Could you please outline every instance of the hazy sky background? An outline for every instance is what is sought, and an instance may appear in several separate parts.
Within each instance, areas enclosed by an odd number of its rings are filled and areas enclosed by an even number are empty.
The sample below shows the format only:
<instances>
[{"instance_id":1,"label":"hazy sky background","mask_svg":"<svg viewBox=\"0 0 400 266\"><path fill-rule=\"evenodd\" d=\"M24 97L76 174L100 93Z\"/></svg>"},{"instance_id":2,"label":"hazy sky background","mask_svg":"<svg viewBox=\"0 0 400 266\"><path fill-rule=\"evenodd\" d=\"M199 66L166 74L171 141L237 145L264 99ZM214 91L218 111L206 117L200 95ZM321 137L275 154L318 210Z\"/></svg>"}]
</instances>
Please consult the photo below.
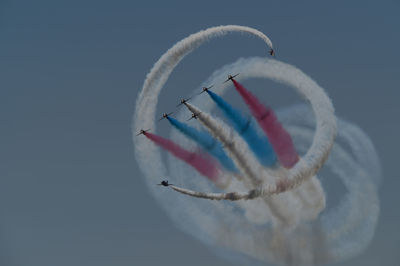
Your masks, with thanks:
<instances>
[{"instance_id":1,"label":"hazy sky background","mask_svg":"<svg viewBox=\"0 0 400 266\"><path fill-rule=\"evenodd\" d=\"M281 1L151 1L14 1L0 0L0 266L153 265L231 265L196 240L178 230L149 194L134 159L130 125L136 97L151 66L175 42L201 29L222 24L236 24L254 27L271 36L279 60L296 65L325 88L332 99L338 114L360 126L372 139L381 158L384 178L380 188L381 215L374 240L363 255L336 265L399 265L400 257L400 202L398 163L400 127L399 122L400 1L310 1L292 4ZM234 35L210 43L186 58L170 78L160 104L160 112L172 110L179 98L195 88L214 70L243 56L257 56L266 54L264 44L258 40Z\"/></svg>"}]
</instances>

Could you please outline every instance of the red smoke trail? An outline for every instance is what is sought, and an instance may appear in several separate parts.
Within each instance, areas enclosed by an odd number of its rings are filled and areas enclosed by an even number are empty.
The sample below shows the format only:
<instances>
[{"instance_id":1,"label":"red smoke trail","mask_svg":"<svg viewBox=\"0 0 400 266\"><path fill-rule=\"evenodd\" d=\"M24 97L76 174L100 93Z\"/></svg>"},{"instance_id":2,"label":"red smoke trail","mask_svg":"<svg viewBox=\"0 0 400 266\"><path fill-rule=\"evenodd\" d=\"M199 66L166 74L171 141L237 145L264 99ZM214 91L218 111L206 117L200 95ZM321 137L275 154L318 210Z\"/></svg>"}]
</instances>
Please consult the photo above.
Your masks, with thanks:
<instances>
[{"instance_id":1,"label":"red smoke trail","mask_svg":"<svg viewBox=\"0 0 400 266\"><path fill-rule=\"evenodd\" d=\"M277 155L279 160L284 167L290 168L297 162L299 158L297 153L294 147L291 137L287 131L283 127L278 120L274 112L271 108L265 106L250 92L239 83L236 80L232 79L236 89L245 101L251 110L253 115L267 136L273 147Z\"/></svg>"},{"instance_id":2,"label":"red smoke trail","mask_svg":"<svg viewBox=\"0 0 400 266\"><path fill-rule=\"evenodd\" d=\"M184 149L172 141L157 135L145 132L144 135L156 144L160 146L171 153L176 157L184 161L188 164L195 168L198 172L212 180L216 182L218 175L218 169L216 165L211 158L207 158L202 154L198 152L191 152Z\"/></svg>"}]
</instances>

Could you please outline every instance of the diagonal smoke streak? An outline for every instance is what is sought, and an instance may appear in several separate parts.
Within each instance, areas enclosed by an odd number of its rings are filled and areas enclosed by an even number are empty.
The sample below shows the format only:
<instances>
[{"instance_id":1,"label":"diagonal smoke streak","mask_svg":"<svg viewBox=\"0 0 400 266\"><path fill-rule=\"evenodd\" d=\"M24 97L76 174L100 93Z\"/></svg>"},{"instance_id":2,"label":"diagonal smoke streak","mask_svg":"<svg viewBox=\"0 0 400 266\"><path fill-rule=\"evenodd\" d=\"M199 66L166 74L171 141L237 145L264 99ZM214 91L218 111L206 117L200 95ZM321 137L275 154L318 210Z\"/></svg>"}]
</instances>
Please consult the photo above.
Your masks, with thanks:
<instances>
[{"instance_id":1,"label":"diagonal smoke streak","mask_svg":"<svg viewBox=\"0 0 400 266\"><path fill-rule=\"evenodd\" d=\"M245 101L261 128L265 133L270 141L281 163L284 167L289 168L293 167L298 160L298 156L293 144L291 137L288 133L282 126L278 120L274 112L271 108L265 106L249 91L242 85L234 79L231 79L236 89Z\"/></svg>"},{"instance_id":2,"label":"diagonal smoke streak","mask_svg":"<svg viewBox=\"0 0 400 266\"><path fill-rule=\"evenodd\" d=\"M172 141L151 133L144 133L145 136L159 146L166 150L172 154L177 158L180 159L195 168L198 172L207 177L215 182L217 179L219 172L217 167L215 163L210 158L206 158L203 154L196 152L192 152L188 151L181 147L177 144Z\"/></svg>"},{"instance_id":3,"label":"diagonal smoke streak","mask_svg":"<svg viewBox=\"0 0 400 266\"><path fill-rule=\"evenodd\" d=\"M216 120L206 113L197 108L191 104L185 102L185 105L192 113L197 114L199 121L209 130L212 135L223 143L229 152L229 153L236 164L243 172L245 177L250 179L251 185L252 188L259 186L263 183L263 179L260 179L260 175L261 171L254 171L252 166L247 163L250 161L255 161L255 159L250 160L251 156L249 152L243 152L246 150L237 147L237 141L233 141L228 128L221 122ZM253 199L261 196L256 189L252 189L247 193L243 194L235 192L229 193L221 193L225 195L218 196L214 193L207 195L207 193L192 193L192 191L176 187L173 189L184 194L202 198L217 199L221 200L225 196L227 200ZM293 213L289 212L283 207L284 203L274 198L265 198L266 195L263 195L265 201L271 211L281 223L289 224L294 222ZM267 185L269 196L280 193L282 189L280 182L282 181L278 181L276 186Z\"/></svg>"},{"instance_id":4,"label":"diagonal smoke streak","mask_svg":"<svg viewBox=\"0 0 400 266\"><path fill-rule=\"evenodd\" d=\"M314 177L304 183L302 190L296 188L291 195L285 195L285 198L281 198L276 202L279 202L281 206L287 206L291 204L290 202L300 201L301 203L296 208L304 210L298 214L302 220L307 220L311 218L315 218L325 206L325 200L321 186L317 179ZM256 190L251 190L246 193L240 193L234 192L217 194L215 193L208 194L178 187L175 187L178 192L195 197L216 200L230 200L234 201L244 199L251 199L259 197ZM205 126L213 129L212 123L215 127L226 128L224 136L227 136L223 140L227 140L225 144L229 151L232 142L238 145L239 141L232 139L232 135L229 135L227 127L220 121L217 120ZM231 158L239 158L238 163L243 162L248 164L250 162L255 160L250 158L250 153L242 153L243 148L238 148L236 147L231 154ZM274 185L267 185L270 191L270 195L276 194L281 192L281 188ZM189 110L196 114L207 114L189 103ZM284 177L287 171L286 169L282 169L268 174L279 174ZM255 176L264 176L267 174L257 170ZM221 130L219 131L215 129L214 132L215 136L221 135ZM284 215L280 215L280 218L284 216L289 217L290 215L288 212ZM249 165L247 167L251 170L255 168ZM246 187L254 188L254 184ZM208 115L209 120L213 120L213 118ZM286 221L295 220L287 218ZM288 209L287 207L279 208L280 209ZM247 165L241 165L246 168ZM275 199L271 201L276 201Z\"/></svg>"},{"instance_id":5,"label":"diagonal smoke streak","mask_svg":"<svg viewBox=\"0 0 400 266\"><path fill-rule=\"evenodd\" d=\"M176 128L185 135L199 144L202 148L208 152L213 156L218 159L221 164L226 169L232 172L238 172L232 160L228 157L224 151L220 142L215 139L210 135L207 132L198 130L195 128L190 126L185 123L183 123L176 119L171 117L167 117L168 121Z\"/></svg>"},{"instance_id":6,"label":"diagonal smoke streak","mask_svg":"<svg viewBox=\"0 0 400 266\"><path fill-rule=\"evenodd\" d=\"M276 162L276 156L274 151L268 140L265 136L259 135L250 118L245 116L238 110L232 106L221 97L210 90L206 90L208 94L211 98L224 113L240 136L244 139L257 158L264 166L269 167L274 166Z\"/></svg>"},{"instance_id":7,"label":"diagonal smoke streak","mask_svg":"<svg viewBox=\"0 0 400 266\"><path fill-rule=\"evenodd\" d=\"M288 170L288 178L284 180L278 180L275 185L275 189L271 192L271 184L263 188L258 188L245 193L239 193L235 199L244 199L248 197L263 197L293 189L299 186L303 182L314 176L323 163L326 159L333 144L334 138L336 134L336 124L332 105L329 99L320 87L316 83L309 79L301 78L297 69L293 71L289 68L285 70L293 73L289 76L299 77L296 85L289 80L288 84L293 86L298 85L299 91L309 98L314 108L318 110L318 114L314 111L317 117L317 124L316 135L312 145L305 157L299 161L293 169ZM253 76L271 76L271 72L276 75L273 71L269 72L259 71L259 69L265 68L265 62L255 59L254 64L252 61L247 69L248 73L243 73L242 77ZM258 180L257 176L247 164L241 160L248 161L245 156L238 155L234 149L231 157L236 158L235 162L240 165L245 174L253 180ZM199 110L192 105L186 103L186 105L193 113L198 114L201 121L204 122L205 115L201 116L201 110ZM217 135L214 136L219 139L226 145L231 146L229 135L225 134L224 139ZM210 130L217 131L218 123L216 122ZM276 73L281 77L283 71ZM253 70L257 75L249 74ZM207 118L212 119L208 115ZM310 151L314 151L312 154Z\"/></svg>"},{"instance_id":8,"label":"diagonal smoke streak","mask_svg":"<svg viewBox=\"0 0 400 266\"><path fill-rule=\"evenodd\" d=\"M224 127L221 122L216 120L206 113L202 112L202 111L191 104L185 102L185 105L192 113L197 114L200 121L210 132L217 139L222 142L222 143L228 151L230 156L241 170L246 177L250 179L253 185L256 186L262 183L262 180L248 163L249 162L248 157L250 156L248 152L246 153L242 152L243 149L240 149L237 147L238 143L232 140L232 135L228 127Z\"/></svg>"}]
</instances>

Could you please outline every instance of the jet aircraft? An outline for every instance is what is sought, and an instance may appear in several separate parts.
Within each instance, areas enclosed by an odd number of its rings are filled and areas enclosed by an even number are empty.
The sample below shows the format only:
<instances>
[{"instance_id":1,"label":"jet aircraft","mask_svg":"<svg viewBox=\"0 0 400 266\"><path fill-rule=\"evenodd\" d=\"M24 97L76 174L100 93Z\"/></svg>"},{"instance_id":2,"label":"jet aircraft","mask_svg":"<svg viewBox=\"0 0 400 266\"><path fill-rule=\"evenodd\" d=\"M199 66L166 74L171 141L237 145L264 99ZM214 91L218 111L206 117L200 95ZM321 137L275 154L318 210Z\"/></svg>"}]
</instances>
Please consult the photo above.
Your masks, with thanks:
<instances>
[{"instance_id":1,"label":"jet aircraft","mask_svg":"<svg viewBox=\"0 0 400 266\"><path fill-rule=\"evenodd\" d=\"M214 86L212 85L208 87L203 87L201 92L199 93L201 94L207 91Z\"/></svg>"},{"instance_id":2,"label":"jet aircraft","mask_svg":"<svg viewBox=\"0 0 400 266\"><path fill-rule=\"evenodd\" d=\"M135 135L138 136L142 134L145 135L147 131L151 130L149 129L145 130L141 129L139 133Z\"/></svg>"},{"instance_id":3,"label":"jet aircraft","mask_svg":"<svg viewBox=\"0 0 400 266\"><path fill-rule=\"evenodd\" d=\"M188 121L194 118L195 119L197 119L199 114L199 113L196 114L194 113L193 112L191 118L188 119L187 121Z\"/></svg>"},{"instance_id":4,"label":"jet aircraft","mask_svg":"<svg viewBox=\"0 0 400 266\"><path fill-rule=\"evenodd\" d=\"M169 184L167 180L162 180L164 181L160 181L162 182L156 185L161 185L167 187L170 185L174 185L173 184Z\"/></svg>"},{"instance_id":5,"label":"jet aircraft","mask_svg":"<svg viewBox=\"0 0 400 266\"><path fill-rule=\"evenodd\" d=\"M224 83L228 82L228 81L233 79L234 78L239 75L239 74L240 73L236 74L232 76L233 75L228 75L228 77L224 82Z\"/></svg>"},{"instance_id":6,"label":"jet aircraft","mask_svg":"<svg viewBox=\"0 0 400 266\"><path fill-rule=\"evenodd\" d=\"M272 49L271 48L269 52L271 56L275 56L275 51Z\"/></svg>"},{"instance_id":7,"label":"jet aircraft","mask_svg":"<svg viewBox=\"0 0 400 266\"><path fill-rule=\"evenodd\" d=\"M166 118L174 112L170 112L172 113L163 113L162 116L158 121L160 121Z\"/></svg>"},{"instance_id":8,"label":"jet aircraft","mask_svg":"<svg viewBox=\"0 0 400 266\"><path fill-rule=\"evenodd\" d=\"M192 98L192 97L185 99L183 98L181 99L179 104L176 106L178 107L182 105L183 104L184 104Z\"/></svg>"}]
</instances>

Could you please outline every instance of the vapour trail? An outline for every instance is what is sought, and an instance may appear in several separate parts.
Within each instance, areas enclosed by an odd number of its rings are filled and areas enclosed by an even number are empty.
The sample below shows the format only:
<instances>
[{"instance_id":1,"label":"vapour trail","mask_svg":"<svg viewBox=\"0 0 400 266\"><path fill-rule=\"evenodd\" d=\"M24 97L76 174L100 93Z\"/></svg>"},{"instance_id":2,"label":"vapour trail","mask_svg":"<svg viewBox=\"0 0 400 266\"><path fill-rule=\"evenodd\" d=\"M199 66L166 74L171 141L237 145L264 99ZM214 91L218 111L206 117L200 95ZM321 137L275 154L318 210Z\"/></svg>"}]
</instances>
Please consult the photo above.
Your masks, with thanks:
<instances>
[{"instance_id":1,"label":"vapour trail","mask_svg":"<svg viewBox=\"0 0 400 266\"><path fill-rule=\"evenodd\" d=\"M336 123L332 105L329 99L322 89L316 83L306 76L299 70L283 63L272 60L273 64L267 67L281 67L277 72L275 69L270 72L265 73L262 65L259 71L260 76L270 78L279 82L285 83L295 88L306 98L310 101L317 119L316 132L313 143L303 159L298 162L294 167L290 169L288 178L290 182L285 190L296 187L305 180L315 175L325 161L333 144L336 133ZM176 44L161 57L154 66L146 78L142 91L138 96L135 113L134 132L139 131L141 127L154 128L155 106L158 101L158 95L162 87L175 67L184 56L202 44L208 39L233 31L245 32L253 34L263 39L263 34L253 29L239 26L222 26L205 30L189 36ZM137 151L146 150L146 145L134 139L136 150L136 156L139 161L146 161L145 155ZM153 150L147 149L149 153L154 154L153 160L161 159L154 149ZM259 188L259 195L268 195L268 189ZM154 173L154 170L142 169L146 174ZM165 174L165 168L160 166L159 173ZM287 74L288 70L292 72L289 76L282 76L283 73Z\"/></svg>"},{"instance_id":2,"label":"vapour trail","mask_svg":"<svg viewBox=\"0 0 400 266\"><path fill-rule=\"evenodd\" d=\"M246 73L242 73L242 78L253 77L275 77L274 79L279 81L278 76L286 83L296 88L306 97L310 100L317 120L315 138L311 147L303 158L293 168L288 170L288 178L284 179L280 179L277 183L245 192L237 193L233 200L253 198L259 196L271 196L271 185L273 193L282 192L296 188L304 181L314 176L323 163L326 159L333 144L336 133L336 121L333 112L332 104L329 99L320 87L313 81L296 69L289 67L285 69L286 64L280 65L279 72L269 66L269 61L256 58L247 63ZM188 104L187 105L192 112L197 114L201 111ZM229 136L224 140L220 139L225 145L229 144ZM285 73L291 78L285 81ZM247 174L252 178L257 176L251 175L251 170ZM213 193L209 199L214 199L216 195ZM259 71L266 68L272 71ZM198 116L203 123L205 121L200 118L205 116ZM249 158L242 157L239 161ZM204 199L207 193L202 193ZM232 197L228 197L227 200L232 200ZM298 78L293 81L293 77ZM239 59L238 65L241 63Z\"/></svg>"},{"instance_id":3,"label":"vapour trail","mask_svg":"<svg viewBox=\"0 0 400 266\"><path fill-rule=\"evenodd\" d=\"M333 148L326 165L330 168L332 172L339 176L348 191L347 195L343 198L338 207L324 214L321 218L328 244L332 247L331 253L338 257L349 257L362 251L372 238L379 214L379 201L376 189L376 180L381 177L379 162L373 145L368 137L358 126L339 119L339 133L337 141ZM287 128L291 134L297 138L296 143L302 143L302 145L295 146L301 149L306 149L306 145L302 139L312 139L314 122L312 118L311 111L306 106L302 105L289 109L281 118L291 125ZM368 159L375 157L374 161ZM347 244L342 242L347 240ZM359 153L363 151L366 153Z\"/></svg>"},{"instance_id":4,"label":"vapour trail","mask_svg":"<svg viewBox=\"0 0 400 266\"><path fill-rule=\"evenodd\" d=\"M238 171L235 166L232 160L228 157L224 151L220 142L215 139L207 132L199 130L184 123L174 118L168 116L167 119L174 127L194 141L199 144L202 148L208 152L217 159L225 169L232 172L236 172Z\"/></svg>"},{"instance_id":5,"label":"vapour trail","mask_svg":"<svg viewBox=\"0 0 400 266\"><path fill-rule=\"evenodd\" d=\"M230 71L235 72L241 69L241 78L258 77L268 78L288 85L295 88L304 97L309 100L316 118L316 130L312 145L305 155L293 168L289 169L287 178L279 181L276 189L282 192L296 188L304 181L315 175L326 160L335 138L336 134L336 119L334 115L334 110L331 101L322 88L311 79L296 68L287 64L273 60L266 60L263 58L254 58L249 60L238 60L235 64L230 66ZM264 188L260 186L257 190L256 194L260 196L265 196L270 195L270 186ZM249 191L248 193L240 193L241 197L245 199L256 192Z\"/></svg>"},{"instance_id":6,"label":"vapour trail","mask_svg":"<svg viewBox=\"0 0 400 266\"><path fill-rule=\"evenodd\" d=\"M271 108L267 107L258 100L256 96L255 96L242 85L234 79L231 79L236 89L242 97L250 109L253 115L256 119L258 123L267 136L273 147L277 155L280 162L283 166L287 168L291 168L297 162L299 158L297 153L294 147L291 137L278 120L274 112Z\"/></svg>"},{"instance_id":7,"label":"vapour trail","mask_svg":"<svg viewBox=\"0 0 400 266\"><path fill-rule=\"evenodd\" d=\"M273 166L276 162L276 156L274 151L272 147L267 138L267 137L259 135L250 118L243 115L239 110L235 108L227 102L221 97L210 90L206 91L211 98L223 112L238 133L247 143L257 158L263 165L268 167Z\"/></svg>"},{"instance_id":8,"label":"vapour trail","mask_svg":"<svg viewBox=\"0 0 400 266\"><path fill-rule=\"evenodd\" d=\"M246 187L258 187L264 183L263 181L270 181L266 175L265 177L266 172L262 172L255 167L248 164L250 162L254 162L255 160L243 145L239 146L240 145L238 140L234 140L229 132L229 127L225 126L222 122L215 119L210 115L189 103L185 103L185 105L192 113L197 114L200 121L210 132L212 135L223 143L234 161L239 168L244 173L244 177L248 179L251 183ZM244 199L252 199L261 196L257 189L252 189L247 193L240 193L236 192L228 193L220 193L221 195L214 193L209 194L200 192L196 192L175 186L173 189L187 195L215 200L225 199L234 201ZM291 213L285 206L288 204L283 201L273 198L264 198L264 200L268 206L272 214L283 224L289 224L294 222L295 213ZM269 196L282 192L283 185L286 185L287 180L279 180L276 185L266 185L266 195L262 196Z\"/></svg>"},{"instance_id":9,"label":"vapour trail","mask_svg":"<svg viewBox=\"0 0 400 266\"><path fill-rule=\"evenodd\" d=\"M141 127L151 128L155 128L154 120L140 119L142 113L151 118L155 118L155 110L150 106L156 105L158 101L158 95L172 71L181 60L187 55L207 41L217 37L221 37L230 33L236 32L241 33L245 33L256 36L266 43L273 50L273 46L271 40L263 33L253 28L236 25L224 25L222 26L212 27L190 35L178 42L164 54L160 58L155 64L147 76L142 89L137 99L136 105L136 109L134 117L134 132L139 131ZM149 92L157 97L148 97ZM135 144L141 146L140 142L134 140Z\"/></svg>"},{"instance_id":10,"label":"vapour trail","mask_svg":"<svg viewBox=\"0 0 400 266\"><path fill-rule=\"evenodd\" d=\"M185 103L185 105L192 113L197 114L198 118L202 124L206 127L215 138L222 142L222 143L228 151L230 156L234 161L235 163L246 177L249 178L254 185L259 185L262 181L257 174L253 169L251 165L248 164L248 152L247 154L241 149L237 147L239 143L232 141L232 135L228 127L224 127L221 122L216 120L208 114L203 112L190 103Z\"/></svg>"},{"instance_id":11,"label":"vapour trail","mask_svg":"<svg viewBox=\"0 0 400 266\"><path fill-rule=\"evenodd\" d=\"M158 96L161 90L175 66L188 54L205 42L213 38L221 36L233 32L247 33L256 36L265 42L272 48L272 44L268 37L261 32L251 28L247 27L232 25L214 27L191 35L176 44L163 55L155 64L147 76L142 89L137 98L134 120L133 129L136 133L141 127L151 128L155 130L156 126L154 122L155 114L155 107L158 101ZM144 167L146 161L150 158L157 162L161 162L162 158L155 147L146 147L145 143L141 142L134 138L133 140L135 148L135 156L140 163L141 170L150 178L146 180L150 183L155 180L156 176L167 176L167 170L163 164L159 164L158 167Z\"/></svg>"},{"instance_id":12,"label":"vapour trail","mask_svg":"<svg viewBox=\"0 0 400 266\"><path fill-rule=\"evenodd\" d=\"M322 228L326 237L326 243L329 247L331 259L343 258L347 258L362 251L371 240L373 236L379 213L379 201L376 188L374 182L380 177L379 168L379 160L370 161L364 159L376 156L376 152L370 140L360 128L340 119L338 124L339 128L338 140L333 148L326 165L337 176L341 179L347 190L347 192L337 207L323 214L321 218ZM307 140L311 141L313 134L313 130L314 123L311 112L305 105L290 109L281 118L291 125L287 128L291 135L296 137L295 142L300 145L295 146L303 150L307 148ZM359 149L363 150L367 146L367 153L358 153ZM357 139L353 138L357 135Z\"/></svg>"},{"instance_id":13,"label":"vapour trail","mask_svg":"<svg viewBox=\"0 0 400 266\"><path fill-rule=\"evenodd\" d=\"M259 229L248 227L244 224L236 226L230 222L220 218L215 220L220 222L220 230L215 242L226 248L232 249L264 261L272 261L278 264L286 263L290 265L312 265L340 260L361 252L370 241L373 235L379 212L379 208L376 188L374 187L375 177L368 171L370 167L364 159L372 156L366 153L364 157L360 153L355 161L352 154L362 148L365 141L370 142L368 138L358 127L338 120L339 130L338 141L344 145L336 143L326 164L344 183L348 191L338 207L322 214L322 222L317 229L309 230L304 229L288 231L284 229L272 233L264 228ZM314 134L314 117L308 107L304 112L304 106L301 108L290 108L284 116L280 116L287 129L291 133L300 152L305 151L311 142ZM285 238L289 254L282 254L282 250L271 249L271 244L276 244L276 238ZM361 140L353 142L350 133L355 133ZM225 198L235 197L235 195L230 195ZM371 151L376 155L372 145ZM225 216L229 212L225 208ZM220 242L223 236L223 243Z\"/></svg>"},{"instance_id":14,"label":"vapour trail","mask_svg":"<svg viewBox=\"0 0 400 266\"><path fill-rule=\"evenodd\" d=\"M297 89L303 96L309 100L313 108L314 113L317 119L315 138L310 148L302 160L299 161L294 167L289 170L287 180L284 180L278 184L279 190L284 191L297 187L305 180L315 175L326 159L333 144L336 133L336 123L332 105L329 99L322 89L312 80L305 75L299 70L289 65L273 60L267 60L260 58L255 58L246 62L237 61L244 64L239 68L242 70L246 69L246 73L241 73L241 78L252 77L266 77L286 84ZM146 100L139 102L135 114L143 114L140 119L135 120L136 128L140 128L140 121L147 125L155 122L151 119L143 119L148 117L143 108L149 108L151 105ZM262 188L257 189L258 196L266 196L270 194L270 187ZM143 98L156 100L158 95L154 94L152 91L148 91ZM134 140L137 145L138 150L146 150L145 145L140 149L141 143ZM244 198L254 194L252 191L248 193L241 193L242 197ZM141 158L143 154L139 153L136 157ZM238 69L237 65L232 70ZM155 107L150 113L154 113ZM247 173L252 171L247 169ZM226 141L230 140L227 137ZM255 175L248 175L253 177Z\"/></svg>"},{"instance_id":15,"label":"vapour trail","mask_svg":"<svg viewBox=\"0 0 400 266\"><path fill-rule=\"evenodd\" d=\"M158 96L162 88L168 79L171 73L178 63L188 54L206 42L214 38L223 36L234 32L250 34L259 38L268 45L271 49L273 48L271 40L263 33L253 28L236 25L224 25L210 28L200 31L185 38L174 45L165 53L158 60L147 75L143 85L142 89L137 98L132 127L134 132L138 132L142 128L152 128L154 131L156 127L154 119L155 117L155 107L158 102ZM132 138L135 148L135 156L138 161L145 162L148 158L152 158L156 161L161 161L162 159L155 147L146 147L146 144L140 141L136 138ZM167 176L167 171L164 165L162 163L157 167L148 168L142 167L141 170L148 176ZM141 152L147 149L147 153ZM149 155L152 157L147 157Z\"/></svg>"},{"instance_id":16,"label":"vapour trail","mask_svg":"<svg viewBox=\"0 0 400 266\"><path fill-rule=\"evenodd\" d=\"M211 159L206 157L200 153L196 152L191 152L184 149L172 141L169 140L157 135L148 132L144 134L145 136L159 146L163 148L172 154L176 157L182 160L193 167L200 173L213 181L217 181L218 175L218 169Z\"/></svg>"},{"instance_id":17,"label":"vapour trail","mask_svg":"<svg viewBox=\"0 0 400 266\"><path fill-rule=\"evenodd\" d=\"M168 208L168 214L185 230L213 246L218 245L264 261L301 265L309 265L321 262L338 260L358 252L368 243L372 235L379 211L375 185L380 180L370 176L377 169L368 170L377 165L375 161L365 167L366 162L377 159L375 151L368 148L357 147L352 150L356 155L356 162L342 156L341 151L336 156L331 156L327 163L343 181L349 192L343 200L338 211L328 211L328 215L322 214L323 219L321 229L317 235L319 240L315 241L316 233L312 230L304 230L303 226L294 228L256 227L243 216L231 208L231 204L220 202L218 204L211 201L195 201L188 197L183 200L159 190L155 193L153 181L165 175L165 169L159 151L151 145L143 145L135 138L135 156L148 181L150 189L164 207L169 207L168 202L177 204L179 208ZM292 66L275 60L267 60L263 58L254 58L250 59L242 59L217 71L205 84L214 84L213 80L221 81L228 73L241 72L241 78L264 77L293 87L311 103L317 123L315 132L308 136L307 147L312 140L311 147L298 163L288 171L289 182L296 186L313 177L325 161L332 147L336 132L336 122L332 105L322 89L304 73ZM197 38L189 36L183 46L181 41L172 48L158 61L149 74L142 91L137 100L133 129L135 133L142 127L154 129L155 110L160 90L179 61L188 53L200 45ZM366 136L359 135L364 139L356 143L348 143L350 147L370 142ZM173 169L171 179L182 177L174 174L187 171L181 167L180 169ZM210 188L210 184L198 182L195 187ZM260 194L268 195L269 182L264 190L260 189ZM273 196L276 197L290 195L290 192ZM361 151L374 153L365 156ZM202 38L207 39L210 35L204 34ZM292 112L289 116L296 116L297 112ZM174 160L171 165L178 166ZM185 215L185 221L179 218ZM224 83L221 92L226 88ZM303 185L296 188L302 190ZM338 150L333 149L332 155ZM186 184L186 179L181 179Z\"/></svg>"},{"instance_id":18,"label":"vapour trail","mask_svg":"<svg viewBox=\"0 0 400 266\"><path fill-rule=\"evenodd\" d=\"M287 193L283 196L276 195L271 201L274 206L278 206L276 213L282 212L279 216L281 221L289 223L294 223L302 220L307 221L316 217L325 206L325 197L321 186L316 177L312 177L305 182L303 188L294 190L293 193ZM243 165L241 169L245 177L259 178L258 182L266 183L270 188L270 195L276 194L280 192L285 185L287 180L275 181L285 175L278 172L287 172L283 169L277 171L269 172L254 170L259 166L248 164L257 161L248 150L246 145L240 137L236 138L232 135L229 127L225 126L223 122L215 119L208 114L190 104L189 109L193 113L208 116L210 120L216 120L210 123L205 123L206 126L216 138L222 133L226 137L220 139L227 149L232 148L232 143L235 144L235 149L228 154L235 159L239 158L238 163ZM253 182L240 189L251 188L247 194L233 192L220 195L213 193L209 195L209 199L214 199L219 200L224 198L228 200L248 199L255 195L252 189L258 185ZM176 187L179 192L196 197L207 198L207 193L204 193L178 187ZM227 191L236 191L230 187ZM252 175L248 172L252 170ZM215 129L219 126L220 130Z\"/></svg>"},{"instance_id":19,"label":"vapour trail","mask_svg":"<svg viewBox=\"0 0 400 266\"><path fill-rule=\"evenodd\" d=\"M241 193L237 192L219 193L209 193L199 192L183 188L173 185L169 186L176 191L193 197L206 199L213 200L226 200L235 201L245 199L245 200L249 200L257 198L259 196L256 189L251 190L251 192L245 195ZM274 186L270 186L272 187L269 187L269 196L279 193L277 192Z\"/></svg>"}]
</instances>

